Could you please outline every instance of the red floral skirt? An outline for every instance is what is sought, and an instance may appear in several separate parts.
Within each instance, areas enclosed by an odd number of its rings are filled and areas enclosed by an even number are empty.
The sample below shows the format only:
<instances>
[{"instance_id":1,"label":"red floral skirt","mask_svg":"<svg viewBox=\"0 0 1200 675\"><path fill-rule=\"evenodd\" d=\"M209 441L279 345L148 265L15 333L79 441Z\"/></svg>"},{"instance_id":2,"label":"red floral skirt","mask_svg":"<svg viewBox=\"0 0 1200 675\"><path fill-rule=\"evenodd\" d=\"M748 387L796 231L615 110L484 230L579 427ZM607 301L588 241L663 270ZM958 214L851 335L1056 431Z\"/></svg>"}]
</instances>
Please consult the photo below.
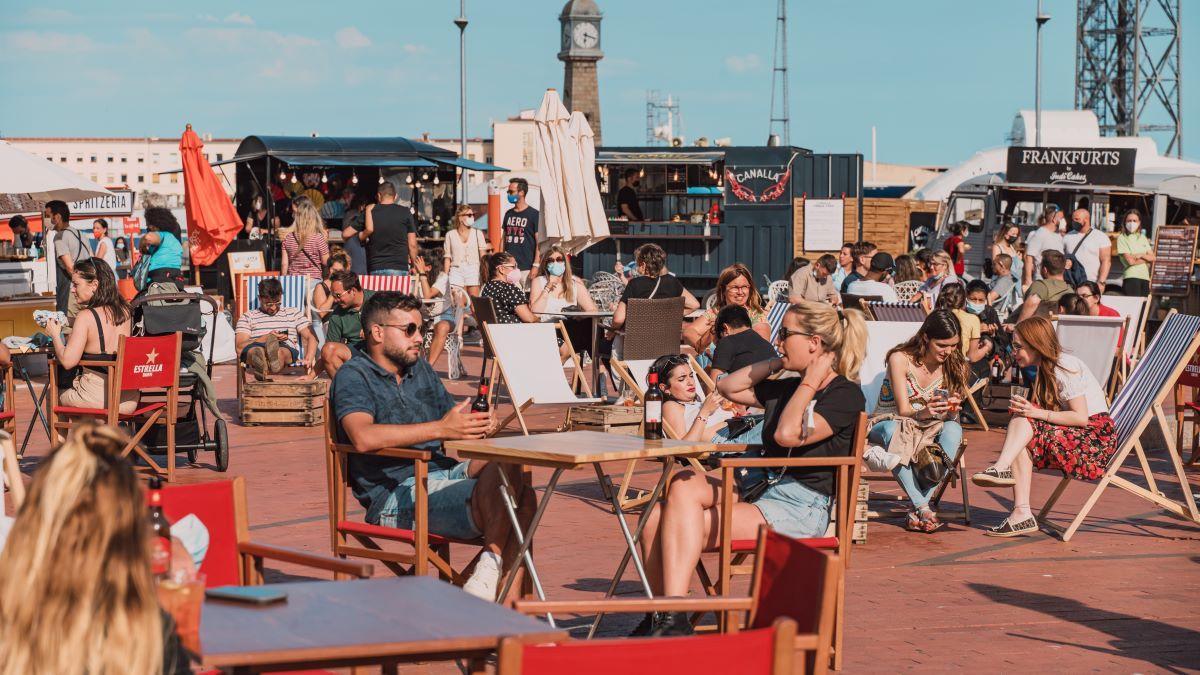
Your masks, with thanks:
<instances>
[{"instance_id":1,"label":"red floral skirt","mask_svg":"<svg viewBox=\"0 0 1200 675\"><path fill-rule=\"evenodd\" d=\"M1096 480L1103 476L1116 449L1116 433L1113 421L1108 413L1100 413L1089 417L1087 426L1081 427L1055 425L1042 420L1030 420L1033 430L1033 438L1028 447L1035 468L1042 469L1052 468L1061 470L1068 477L1083 480Z\"/></svg>"}]
</instances>

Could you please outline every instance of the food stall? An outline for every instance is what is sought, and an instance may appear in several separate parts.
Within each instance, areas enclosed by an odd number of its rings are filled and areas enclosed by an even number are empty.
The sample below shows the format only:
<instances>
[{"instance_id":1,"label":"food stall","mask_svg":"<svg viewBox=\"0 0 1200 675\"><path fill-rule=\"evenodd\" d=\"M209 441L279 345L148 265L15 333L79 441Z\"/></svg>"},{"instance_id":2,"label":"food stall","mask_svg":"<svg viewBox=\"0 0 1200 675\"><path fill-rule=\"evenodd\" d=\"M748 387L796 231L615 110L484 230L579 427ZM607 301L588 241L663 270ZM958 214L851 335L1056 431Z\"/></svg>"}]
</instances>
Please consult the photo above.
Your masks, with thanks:
<instances>
[{"instance_id":1,"label":"food stall","mask_svg":"<svg viewBox=\"0 0 1200 675\"><path fill-rule=\"evenodd\" d=\"M597 150L597 176L609 219L611 237L581 253L583 275L611 271L617 259L628 263L635 247L654 241L667 251L669 269L695 293L713 288L721 269L735 262L746 263L758 278L781 279L794 255L837 251L847 234L854 238L860 233L862 188L862 157L856 154L816 154L802 147L610 147ZM837 200L848 207L835 235L815 248L805 249L803 215L806 200ZM645 220L631 222L617 207L618 194L625 185L624 175L630 168L637 172L636 200Z\"/></svg>"}]
</instances>

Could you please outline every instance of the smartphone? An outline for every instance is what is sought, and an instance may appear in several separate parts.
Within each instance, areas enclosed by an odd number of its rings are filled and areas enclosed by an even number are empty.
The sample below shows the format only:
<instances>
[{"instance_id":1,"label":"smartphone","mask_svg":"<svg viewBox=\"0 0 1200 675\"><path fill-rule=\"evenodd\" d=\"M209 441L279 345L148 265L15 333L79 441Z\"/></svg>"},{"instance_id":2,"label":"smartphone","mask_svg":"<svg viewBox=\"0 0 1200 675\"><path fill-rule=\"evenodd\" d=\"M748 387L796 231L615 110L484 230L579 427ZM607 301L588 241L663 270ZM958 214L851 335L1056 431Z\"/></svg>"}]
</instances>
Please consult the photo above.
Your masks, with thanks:
<instances>
[{"instance_id":1,"label":"smartphone","mask_svg":"<svg viewBox=\"0 0 1200 675\"><path fill-rule=\"evenodd\" d=\"M268 585L250 586L237 586L230 585L206 589L206 598L257 605L266 605L286 601L288 593Z\"/></svg>"}]
</instances>

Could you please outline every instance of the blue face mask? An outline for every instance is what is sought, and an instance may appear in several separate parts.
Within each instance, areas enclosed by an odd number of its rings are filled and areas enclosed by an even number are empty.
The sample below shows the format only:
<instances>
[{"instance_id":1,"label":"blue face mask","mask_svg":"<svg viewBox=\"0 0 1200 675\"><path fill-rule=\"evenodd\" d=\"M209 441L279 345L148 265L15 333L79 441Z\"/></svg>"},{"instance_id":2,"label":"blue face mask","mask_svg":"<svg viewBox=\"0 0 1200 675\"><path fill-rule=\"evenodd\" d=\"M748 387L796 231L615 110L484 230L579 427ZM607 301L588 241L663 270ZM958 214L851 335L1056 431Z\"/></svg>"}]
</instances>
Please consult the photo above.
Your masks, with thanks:
<instances>
[{"instance_id":1,"label":"blue face mask","mask_svg":"<svg viewBox=\"0 0 1200 675\"><path fill-rule=\"evenodd\" d=\"M565 262L552 262L547 265L547 272L552 276L558 277L564 275L565 271Z\"/></svg>"},{"instance_id":2,"label":"blue face mask","mask_svg":"<svg viewBox=\"0 0 1200 675\"><path fill-rule=\"evenodd\" d=\"M984 311L986 306L983 304L978 304L967 302L965 306L968 311L974 314L980 314Z\"/></svg>"},{"instance_id":3,"label":"blue face mask","mask_svg":"<svg viewBox=\"0 0 1200 675\"><path fill-rule=\"evenodd\" d=\"M518 194L508 194L507 199L510 204L516 204L518 201Z\"/></svg>"}]
</instances>

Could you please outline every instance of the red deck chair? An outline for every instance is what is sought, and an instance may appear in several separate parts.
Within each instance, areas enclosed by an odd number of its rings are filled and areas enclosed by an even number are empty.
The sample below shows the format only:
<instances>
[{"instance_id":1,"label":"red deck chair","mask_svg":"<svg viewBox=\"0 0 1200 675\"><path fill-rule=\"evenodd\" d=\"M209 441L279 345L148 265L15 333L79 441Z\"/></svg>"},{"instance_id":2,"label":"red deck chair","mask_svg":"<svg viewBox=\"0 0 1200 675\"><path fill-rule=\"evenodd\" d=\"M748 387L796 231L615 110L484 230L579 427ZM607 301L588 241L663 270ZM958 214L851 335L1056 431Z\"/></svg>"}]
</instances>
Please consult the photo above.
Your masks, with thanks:
<instances>
[{"instance_id":1,"label":"red deck chair","mask_svg":"<svg viewBox=\"0 0 1200 675\"><path fill-rule=\"evenodd\" d=\"M498 675L608 675L612 673L653 673L660 675L793 675L793 644L796 628L795 622L782 618L774 626L735 634L709 635L675 638L583 641L554 644L524 644L516 638L503 638L499 652Z\"/></svg>"},{"instance_id":2,"label":"red deck chair","mask_svg":"<svg viewBox=\"0 0 1200 675\"><path fill-rule=\"evenodd\" d=\"M173 481L175 468L175 426L178 408L179 373L181 338L179 332L162 336L144 337L120 337L116 361L81 361L80 366L107 370L107 408L81 408L58 405L57 369L52 362L50 369L51 425L57 432L69 429L74 418L91 417L115 427L122 423L130 427L131 440L123 452L124 457L135 451L155 473L165 476L167 481ZM139 443L155 424L164 424L167 428L166 468L161 467ZM141 401L133 412L126 414L119 413L120 393L136 391L163 399L149 402Z\"/></svg>"},{"instance_id":3,"label":"red deck chair","mask_svg":"<svg viewBox=\"0 0 1200 675\"><path fill-rule=\"evenodd\" d=\"M842 568L838 555L812 546L805 540L794 539L774 532L765 525L759 528L750 597L669 598L574 601L516 601L514 608L525 614L566 613L679 611L684 612L748 612L746 628L750 630L768 629L783 617L794 621L793 650L805 652L806 671L826 673L830 658ZM697 672L748 672L735 665L730 670ZM730 620L725 627L731 632L737 632L738 626ZM690 655L687 651L676 651L676 658L683 658ZM632 672L656 672L648 668L633 668ZM620 645L635 644L641 641L620 641ZM667 669L663 672L694 672Z\"/></svg>"},{"instance_id":4,"label":"red deck chair","mask_svg":"<svg viewBox=\"0 0 1200 675\"><path fill-rule=\"evenodd\" d=\"M3 369L3 376L4 398L3 409L0 413L0 428L12 435L16 434L16 415L15 411L16 401L16 394L13 368L11 365Z\"/></svg>"},{"instance_id":5,"label":"red deck chair","mask_svg":"<svg viewBox=\"0 0 1200 675\"><path fill-rule=\"evenodd\" d=\"M163 487L163 511L171 524L190 514L194 514L208 530L209 544L199 571L205 574L207 588L229 585L256 585L262 583L262 565L265 558L332 572L336 578L343 576L366 578L372 576L371 564L358 563L277 546L250 542L249 537L244 478L238 477L232 480L218 481L189 485Z\"/></svg>"}]
</instances>

